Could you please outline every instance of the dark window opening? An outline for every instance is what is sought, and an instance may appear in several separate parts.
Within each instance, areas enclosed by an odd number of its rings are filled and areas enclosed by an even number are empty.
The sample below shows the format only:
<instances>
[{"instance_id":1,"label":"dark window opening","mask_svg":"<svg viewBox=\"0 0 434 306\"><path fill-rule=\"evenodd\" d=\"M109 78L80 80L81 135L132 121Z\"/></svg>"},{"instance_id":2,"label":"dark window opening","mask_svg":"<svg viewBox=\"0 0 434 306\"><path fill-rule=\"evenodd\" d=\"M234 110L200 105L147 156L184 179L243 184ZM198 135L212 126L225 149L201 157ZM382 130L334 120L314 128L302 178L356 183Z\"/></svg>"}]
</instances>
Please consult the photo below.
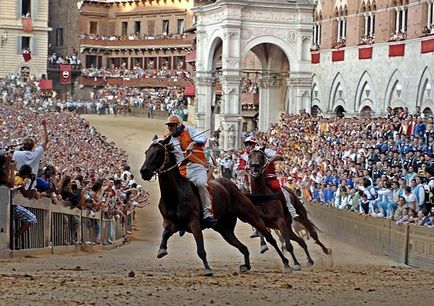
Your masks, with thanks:
<instances>
[{"instance_id":1,"label":"dark window opening","mask_svg":"<svg viewBox=\"0 0 434 306\"><path fill-rule=\"evenodd\" d=\"M122 35L128 35L128 22L122 22Z\"/></svg>"},{"instance_id":2,"label":"dark window opening","mask_svg":"<svg viewBox=\"0 0 434 306\"><path fill-rule=\"evenodd\" d=\"M21 47L23 51L28 50L26 51L30 51L30 37L22 37L21 40Z\"/></svg>"},{"instance_id":3,"label":"dark window opening","mask_svg":"<svg viewBox=\"0 0 434 306\"><path fill-rule=\"evenodd\" d=\"M21 14L23 17L30 18L31 16L31 0L22 0L22 5Z\"/></svg>"},{"instance_id":4,"label":"dark window opening","mask_svg":"<svg viewBox=\"0 0 434 306\"><path fill-rule=\"evenodd\" d=\"M169 34L169 20L163 20L162 23L162 34L167 34L165 35Z\"/></svg>"},{"instance_id":5,"label":"dark window opening","mask_svg":"<svg viewBox=\"0 0 434 306\"><path fill-rule=\"evenodd\" d=\"M140 35L141 31L141 22L139 21L135 21L134 26L134 33Z\"/></svg>"},{"instance_id":6,"label":"dark window opening","mask_svg":"<svg viewBox=\"0 0 434 306\"><path fill-rule=\"evenodd\" d=\"M64 45L63 38L63 28L57 28L56 31L56 46L62 46Z\"/></svg>"},{"instance_id":7,"label":"dark window opening","mask_svg":"<svg viewBox=\"0 0 434 306\"><path fill-rule=\"evenodd\" d=\"M97 22L91 21L90 24L90 34L97 34Z\"/></svg>"},{"instance_id":8,"label":"dark window opening","mask_svg":"<svg viewBox=\"0 0 434 306\"><path fill-rule=\"evenodd\" d=\"M180 34L184 33L185 29L185 23L184 19L178 19L177 22L177 33Z\"/></svg>"}]
</instances>

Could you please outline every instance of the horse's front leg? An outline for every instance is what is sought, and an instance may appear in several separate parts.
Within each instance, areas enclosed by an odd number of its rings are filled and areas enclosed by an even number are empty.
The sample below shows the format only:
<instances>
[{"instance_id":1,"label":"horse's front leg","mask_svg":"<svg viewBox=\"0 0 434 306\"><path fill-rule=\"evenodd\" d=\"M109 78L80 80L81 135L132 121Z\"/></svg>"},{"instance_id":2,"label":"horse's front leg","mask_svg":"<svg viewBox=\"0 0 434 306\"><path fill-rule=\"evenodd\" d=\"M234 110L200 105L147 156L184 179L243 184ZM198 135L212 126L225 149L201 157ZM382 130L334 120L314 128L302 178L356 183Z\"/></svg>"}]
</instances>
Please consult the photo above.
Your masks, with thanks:
<instances>
[{"instance_id":1,"label":"horse's front leg","mask_svg":"<svg viewBox=\"0 0 434 306\"><path fill-rule=\"evenodd\" d=\"M205 276L212 276L213 272L211 268L209 267L206 256L206 252L204 247L204 243L201 226L198 220L193 220L190 224L189 226L192 233L195 239L197 248L197 252L198 256L202 259L204 267L203 274Z\"/></svg>"},{"instance_id":2,"label":"horse's front leg","mask_svg":"<svg viewBox=\"0 0 434 306\"><path fill-rule=\"evenodd\" d=\"M174 224L171 222L165 221L164 224L164 229L162 234L162 238L159 249L157 254L157 258L161 258L167 255L168 254L167 249L167 243L169 238L176 232L176 228Z\"/></svg>"}]
</instances>

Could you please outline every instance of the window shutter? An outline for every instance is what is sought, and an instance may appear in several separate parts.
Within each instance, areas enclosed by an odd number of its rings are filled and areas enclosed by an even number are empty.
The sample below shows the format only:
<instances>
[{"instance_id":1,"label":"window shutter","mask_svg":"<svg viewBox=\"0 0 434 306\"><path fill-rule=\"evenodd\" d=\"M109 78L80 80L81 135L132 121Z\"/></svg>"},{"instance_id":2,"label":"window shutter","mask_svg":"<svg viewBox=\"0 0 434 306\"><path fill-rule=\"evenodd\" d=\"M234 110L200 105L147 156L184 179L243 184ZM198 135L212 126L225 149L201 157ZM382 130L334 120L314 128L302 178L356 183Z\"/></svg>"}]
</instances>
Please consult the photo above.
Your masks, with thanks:
<instances>
[{"instance_id":1,"label":"window shutter","mask_svg":"<svg viewBox=\"0 0 434 306\"><path fill-rule=\"evenodd\" d=\"M37 53L37 39L36 37L32 37L31 40L31 51L32 55L37 55L38 51Z\"/></svg>"},{"instance_id":2,"label":"window shutter","mask_svg":"<svg viewBox=\"0 0 434 306\"><path fill-rule=\"evenodd\" d=\"M22 39L21 41L22 37L21 36L17 36L17 54L21 54L22 52Z\"/></svg>"},{"instance_id":3,"label":"window shutter","mask_svg":"<svg viewBox=\"0 0 434 306\"><path fill-rule=\"evenodd\" d=\"M40 0L32 0L31 7L31 15L32 19L37 19L38 17L39 1Z\"/></svg>"},{"instance_id":4,"label":"window shutter","mask_svg":"<svg viewBox=\"0 0 434 306\"><path fill-rule=\"evenodd\" d=\"M19 18L19 20L22 16L21 12L22 10L22 0L16 0L16 10L17 18Z\"/></svg>"}]
</instances>

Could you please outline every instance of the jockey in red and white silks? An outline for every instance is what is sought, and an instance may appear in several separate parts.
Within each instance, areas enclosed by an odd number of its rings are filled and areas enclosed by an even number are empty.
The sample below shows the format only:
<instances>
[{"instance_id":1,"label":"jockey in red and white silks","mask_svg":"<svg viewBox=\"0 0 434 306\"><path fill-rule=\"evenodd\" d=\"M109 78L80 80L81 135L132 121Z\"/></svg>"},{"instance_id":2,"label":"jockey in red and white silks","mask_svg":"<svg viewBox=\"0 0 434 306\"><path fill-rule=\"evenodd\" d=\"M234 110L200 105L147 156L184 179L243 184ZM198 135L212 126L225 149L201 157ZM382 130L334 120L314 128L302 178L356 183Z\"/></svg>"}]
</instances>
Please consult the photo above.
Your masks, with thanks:
<instances>
[{"instance_id":1,"label":"jockey in red and white silks","mask_svg":"<svg viewBox=\"0 0 434 306\"><path fill-rule=\"evenodd\" d=\"M266 178L266 182L268 187L278 194L282 202L285 203L288 208L290 214L293 219L297 219L299 217L296 211L291 202L290 197L287 191L281 187L276 175L274 161L282 160L283 158L274 150L265 147L264 152L266 157L272 160L266 167L263 172ZM242 155L242 160L244 160L244 169L246 169L248 162L248 153L255 148L258 149L258 143L255 137L251 136L246 138L244 142L246 149L245 155ZM240 167L241 165L241 159L240 161Z\"/></svg>"},{"instance_id":2,"label":"jockey in red and white silks","mask_svg":"<svg viewBox=\"0 0 434 306\"><path fill-rule=\"evenodd\" d=\"M198 189L203 211L203 218L207 227L213 227L217 222L213 216L210 194L208 190L207 178L207 162L204 148L208 138L203 134L201 134L193 128L188 126L183 125L181 120L177 115L172 115L167 118L166 124L171 135L170 143L173 145L177 163L180 163L189 154L188 163L179 167L181 174L191 181Z\"/></svg>"}]
</instances>

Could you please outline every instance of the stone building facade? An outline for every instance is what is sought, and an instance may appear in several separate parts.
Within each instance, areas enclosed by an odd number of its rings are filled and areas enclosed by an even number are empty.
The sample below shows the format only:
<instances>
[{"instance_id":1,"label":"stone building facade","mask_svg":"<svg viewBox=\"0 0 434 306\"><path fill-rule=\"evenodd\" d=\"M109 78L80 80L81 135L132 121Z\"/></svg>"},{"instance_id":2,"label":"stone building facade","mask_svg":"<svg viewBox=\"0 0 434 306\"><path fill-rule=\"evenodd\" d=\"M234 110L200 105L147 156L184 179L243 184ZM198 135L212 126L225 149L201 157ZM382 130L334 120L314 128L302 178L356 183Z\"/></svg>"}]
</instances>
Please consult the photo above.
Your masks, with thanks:
<instances>
[{"instance_id":1,"label":"stone building facade","mask_svg":"<svg viewBox=\"0 0 434 306\"><path fill-rule=\"evenodd\" d=\"M193 38L181 36L183 32L193 25L193 14L191 9L195 4L193 0L178 0L156 1L145 0L141 1L122 1L100 0L98 1L82 1L79 19L79 32L83 34L80 40L80 51L83 65L87 67L124 67L130 69L137 65L143 68L152 69L159 69L163 66L169 69L186 68L185 55L192 50ZM103 35L114 39L95 39L91 37Z\"/></svg>"},{"instance_id":2,"label":"stone building facade","mask_svg":"<svg viewBox=\"0 0 434 306\"><path fill-rule=\"evenodd\" d=\"M48 0L0 0L0 78L3 78L10 74L19 74L40 76L47 73L47 61L48 33L50 29L48 26ZM22 55L23 51L30 52L31 60L25 62Z\"/></svg>"},{"instance_id":3,"label":"stone building facade","mask_svg":"<svg viewBox=\"0 0 434 306\"><path fill-rule=\"evenodd\" d=\"M351 116L379 114L385 113L387 107L408 107L411 113L418 106L427 113L434 111L434 98L432 90L434 83L434 0L321 0L316 3L314 15L313 42L311 57L313 75L311 105L306 105L307 110L332 115L337 114Z\"/></svg>"}]
</instances>

